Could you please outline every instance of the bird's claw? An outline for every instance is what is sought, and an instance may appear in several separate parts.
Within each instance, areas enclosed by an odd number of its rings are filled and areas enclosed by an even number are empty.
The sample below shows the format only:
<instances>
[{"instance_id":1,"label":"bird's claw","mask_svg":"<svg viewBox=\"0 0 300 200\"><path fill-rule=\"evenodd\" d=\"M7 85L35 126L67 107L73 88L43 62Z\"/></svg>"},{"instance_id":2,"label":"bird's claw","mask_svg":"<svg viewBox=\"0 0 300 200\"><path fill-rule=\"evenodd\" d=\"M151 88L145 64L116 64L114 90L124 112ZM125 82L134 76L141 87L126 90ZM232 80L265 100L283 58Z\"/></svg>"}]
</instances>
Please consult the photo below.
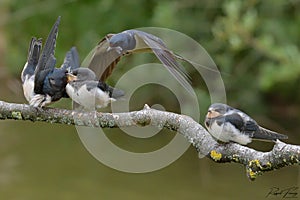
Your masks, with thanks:
<instances>
[{"instance_id":1,"label":"bird's claw","mask_svg":"<svg viewBox=\"0 0 300 200\"><path fill-rule=\"evenodd\" d=\"M34 107L45 107L46 105L51 103L51 97L48 95L37 94L30 100L29 104Z\"/></svg>"}]
</instances>

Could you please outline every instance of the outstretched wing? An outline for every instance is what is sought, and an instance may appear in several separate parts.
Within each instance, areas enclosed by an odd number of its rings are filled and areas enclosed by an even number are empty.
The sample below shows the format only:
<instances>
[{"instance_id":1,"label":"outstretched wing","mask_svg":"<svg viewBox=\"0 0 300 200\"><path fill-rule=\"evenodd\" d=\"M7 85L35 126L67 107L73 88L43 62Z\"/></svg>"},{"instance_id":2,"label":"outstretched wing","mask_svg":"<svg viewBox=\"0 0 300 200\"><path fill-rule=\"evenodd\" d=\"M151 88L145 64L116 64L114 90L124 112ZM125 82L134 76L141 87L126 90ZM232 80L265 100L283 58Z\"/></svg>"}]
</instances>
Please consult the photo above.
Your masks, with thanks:
<instances>
[{"instance_id":1,"label":"outstretched wing","mask_svg":"<svg viewBox=\"0 0 300 200\"><path fill-rule=\"evenodd\" d=\"M43 94L43 89L44 81L49 72L53 71L55 67L55 60L54 56L56 43L56 39L58 34L58 28L60 21L60 17L58 17L49 34L44 47L36 68L35 73L35 77L34 92L37 94Z\"/></svg>"},{"instance_id":2,"label":"outstretched wing","mask_svg":"<svg viewBox=\"0 0 300 200\"><path fill-rule=\"evenodd\" d=\"M69 71L71 71L80 67L79 55L78 54L76 47L72 47L66 54L64 61L61 67L61 69Z\"/></svg>"},{"instance_id":3,"label":"outstretched wing","mask_svg":"<svg viewBox=\"0 0 300 200\"><path fill-rule=\"evenodd\" d=\"M27 75L31 76L33 75L39 60L40 54L42 47L42 40L41 38L37 39L36 37L32 37L29 47L28 52L28 57L21 75L22 82L26 81L25 80L25 76Z\"/></svg>"},{"instance_id":4,"label":"outstretched wing","mask_svg":"<svg viewBox=\"0 0 300 200\"><path fill-rule=\"evenodd\" d=\"M142 40L143 42L137 42L137 45L135 51L145 48L143 41L153 52L160 61L168 70L179 82L185 89L192 93L192 90L190 78L188 74L182 65L175 60L178 56L174 54L171 50L169 50L161 39L151 34L142 31L134 30L129 30L132 31L135 36L137 41L141 41Z\"/></svg>"},{"instance_id":5,"label":"outstretched wing","mask_svg":"<svg viewBox=\"0 0 300 200\"><path fill-rule=\"evenodd\" d=\"M94 49L89 63L88 64L88 68L89 68L94 71L96 75L99 80L104 82L111 74L113 70L116 66L118 62L119 62L122 55L122 53L113 48L109 49L109 41L108 43L109 38L113 36L113 34L109 34L104 38L102 39Z\"/></svg>"},{"instance_id":6,"label":"outstretched wing","mask_svg":"<svg viewBox=\"0 0 300 200\"><path fill-rule=\"evenodd\" d=\"M142 31L134 30L128 30L118 34L109 34L104 38L98 44L93 51L88 67L96 73L97 77L100 77L100 81L105 81L111 74L113 70L116 66L120 59L123 55L127 55L132 53L147 52L153 52L156 56L176 79L190 92L192 92L192 88L189 83L191 83L190 78L186 72L181 64L176 61L177 56L173 52L169 50L161 39L151 34ZM132 49L130 48L128 49L123 47L122 52L117 48L110 48L109 41L114 35L115 43L121 42L120 43L124 42L127 46L125 47L136 46ZM134 37L134 40L130 40L135 44L129 43L131 44L126 43L127 42L130 37ZM119 36L118 38L115 36Z\"/></svg>"}]
</instances>

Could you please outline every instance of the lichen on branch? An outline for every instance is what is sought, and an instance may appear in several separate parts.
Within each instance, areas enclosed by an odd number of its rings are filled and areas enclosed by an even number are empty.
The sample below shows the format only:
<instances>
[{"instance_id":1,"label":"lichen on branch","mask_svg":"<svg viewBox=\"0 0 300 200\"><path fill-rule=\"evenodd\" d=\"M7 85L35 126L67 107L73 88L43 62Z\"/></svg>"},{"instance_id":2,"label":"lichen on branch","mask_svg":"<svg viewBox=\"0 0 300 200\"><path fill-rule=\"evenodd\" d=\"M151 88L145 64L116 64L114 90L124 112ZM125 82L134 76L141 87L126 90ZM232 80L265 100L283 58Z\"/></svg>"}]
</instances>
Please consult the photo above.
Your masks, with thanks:
<instances>
[{"instance_id":1,"label":"lichen on branch","mask_svg":"<svg viewBox=\"0 0 300 200\"><path fill-rule=\"evenodd\" d=\"M11 103L0 101L0 119L3 120L11 119L18 120L36 121L48 123L55 123L82 126L107 128L124 127L132 127L152 125L159 128L163 127L173 131L176 131L182 135L195 147L199 154L207 157L216 162L221 163L232 162L241 164L245 166L247 175L250 180L254 180L265 172L270 171L292 165L300 165L300 146L296 145L287 144L280 141L276 142L272 150L268 152L261 152L239 144L233 143L219 143L213 139L211 135L197 122L188 116L152 109L146 105L142 110L123 113L116 113L86 112L54 108L35 108L28 105Z\"/></svg>"}]
</instances>

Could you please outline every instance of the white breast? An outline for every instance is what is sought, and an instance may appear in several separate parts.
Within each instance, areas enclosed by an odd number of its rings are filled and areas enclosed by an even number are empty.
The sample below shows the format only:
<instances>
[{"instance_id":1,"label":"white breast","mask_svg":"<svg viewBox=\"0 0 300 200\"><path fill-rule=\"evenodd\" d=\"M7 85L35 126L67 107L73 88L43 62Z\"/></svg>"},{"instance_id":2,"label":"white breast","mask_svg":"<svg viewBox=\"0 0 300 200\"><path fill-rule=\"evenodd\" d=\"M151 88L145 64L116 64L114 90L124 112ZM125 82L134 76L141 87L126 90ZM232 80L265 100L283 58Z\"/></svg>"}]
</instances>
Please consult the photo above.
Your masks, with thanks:
<instances>
[{"instance_id":1,"label":"white breast","mask_svg":"<svg viewBox=\"0 0 300 200\"><path fill-rule=\"evenodd\" d=\"M95 109L105 107L112 101L114 101L114 99L109 97L108 93L104 92L98 88L93 89L89 91L87 90L86 85L81 86L81 87L76 90L69 84L67 84L66 89L67 94L69 95L72 100L88 109L92 110Z\"/></svg>"},{"instance_id":2,"label":"white breast","mask_svg":"<svg viewBox=\"0 0 300 200\"><path fill-rule=\"evenodd\" d=\"M31 100L34 96L35 95L34 90L34 76L29 77L29 75L27 75L26 74L25 79L23 83L23 92L25 97L28 102L32 101Z\"/></svg>"},{"instance_id":3,"label":"white breast","mask_svg":"<svg viewBox=\"0 0 300 200\"><path fill-rule=\"evenodd\" d=\"M228 142L232 141L245 145L251 142L252 140L250 137L242 133L231 124L229 123L223 123L220 127L214 120L209 129L209 131L213 137L214 137L219 140L224 142Z\"/></svg>"}]
</instances>

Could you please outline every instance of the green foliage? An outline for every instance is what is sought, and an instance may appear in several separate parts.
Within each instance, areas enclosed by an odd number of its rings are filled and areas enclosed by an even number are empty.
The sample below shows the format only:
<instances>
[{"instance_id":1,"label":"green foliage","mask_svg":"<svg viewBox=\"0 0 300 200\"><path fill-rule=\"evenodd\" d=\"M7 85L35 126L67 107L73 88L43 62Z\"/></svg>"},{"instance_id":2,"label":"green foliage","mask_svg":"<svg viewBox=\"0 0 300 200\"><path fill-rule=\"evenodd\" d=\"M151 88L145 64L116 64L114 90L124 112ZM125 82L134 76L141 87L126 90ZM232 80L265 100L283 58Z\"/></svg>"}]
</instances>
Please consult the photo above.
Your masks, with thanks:
<instances>
[{"instance_id":1,"label":"green foliage","mask_svg":"<svg viewBox=\"0 0 300 200\"><path fill-rule=\"evenodd\" d=\"M247 2L231 1L227 1L221 6L225 16L219 16L212 27L212 31L215 37L215 41L219 46L218 52L221 53L215 58L221 69L225 68L227 72L234 75L234 77L240 77L245 80L239 86L235 80L228 84L229 91L238 89L238 94L242 97L240 94L251 91L255 95L255 90L259 90L258 95L273 93L289 102L290 95L286 95L287 91L291 93L300 89L298 84L300 73L299 35L300 31L299 27L300 19L297 10L300 7L299 2L276 1L253 1ZM293 99L299 99L299 94L294 94ZM241 78L235 78L236 81ZM259 96L253 96L254 99ZM246 90L243 86L247 86ZM294 87L289 87L294 84ZM253 103L259 103L254 101Z\"/></svg>"}]
</instances>

